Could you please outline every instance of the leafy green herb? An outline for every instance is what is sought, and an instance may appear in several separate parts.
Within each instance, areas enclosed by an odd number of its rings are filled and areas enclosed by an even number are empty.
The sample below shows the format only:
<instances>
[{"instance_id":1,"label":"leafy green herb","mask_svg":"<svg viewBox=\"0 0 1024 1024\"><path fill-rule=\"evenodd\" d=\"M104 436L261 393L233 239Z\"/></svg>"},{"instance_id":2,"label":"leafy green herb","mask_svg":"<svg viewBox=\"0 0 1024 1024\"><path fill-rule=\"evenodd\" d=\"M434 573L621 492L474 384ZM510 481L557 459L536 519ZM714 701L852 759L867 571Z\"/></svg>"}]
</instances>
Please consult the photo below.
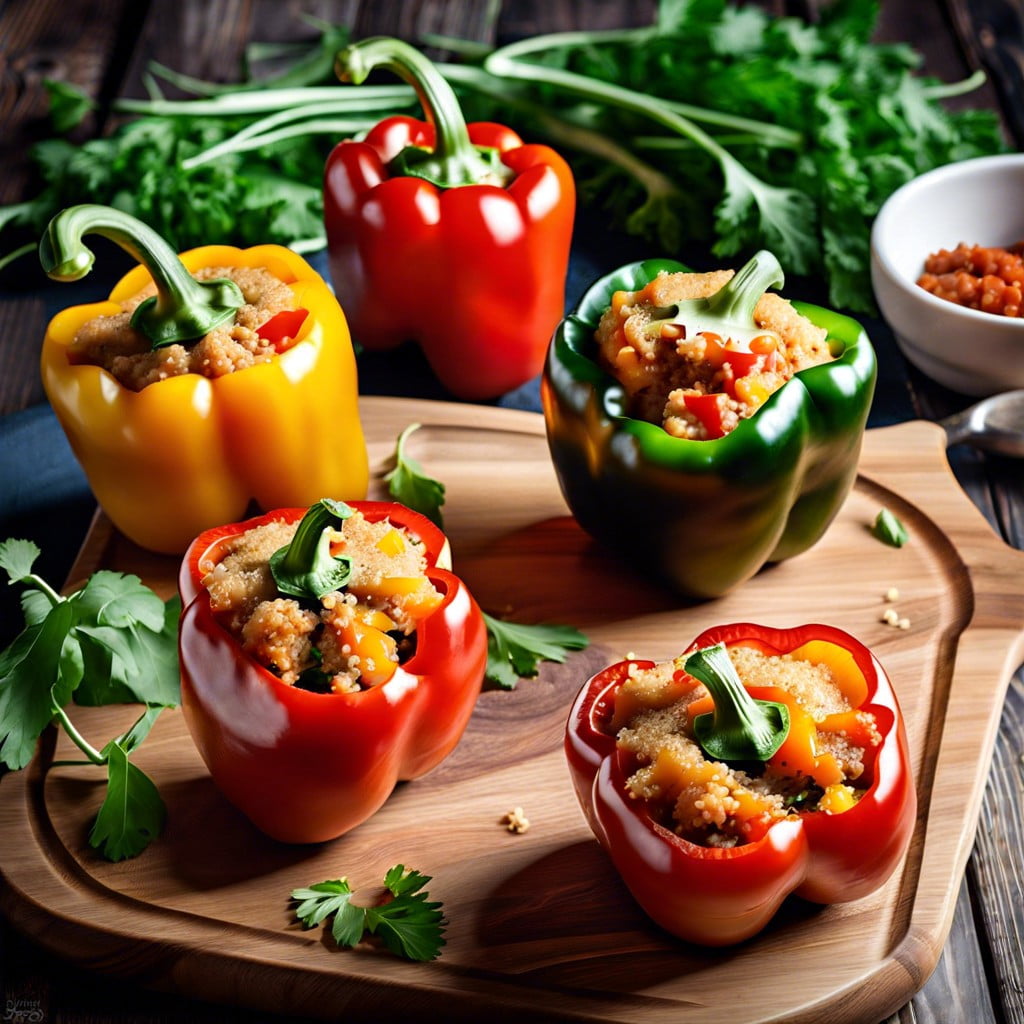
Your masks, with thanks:
<instances>
[{"instance_id":1,"label":"leafy green herb","mask_svg":"<svg viewBox=\"0 0 1024 1024\"><path fill-rule=\"evenodd\" d=\"M292 891L291 899L300 903L294 912L307 928L315 927L333 915L331 933L340 947L350 948L359 943L366 933L378 935L386 948L397 955L416 961L429 961L437 958L444 943L443 933L446 925L440 903L429 901L427 892L422 888L432 879L398 863L387 872L383 884L392 897L379 906L363 907L351 903L352 890L346 878L326 881Z\"/></svg>"},{"instance_id":2,"label":"leafy green herb","mask_svg":"<svg viewBox=\"0 0 1024 1024\"><path fill-rule=\"evenodd\" d=\"M946 110L942 101L980 86L983 73L949 85L920 75L921 56L907 45L872 43L879 0L833 0L814 24L719 0L661 0L653 25L634 29L564 33L527 38L489 52L477 43L425 37L461 54L467 63L440 66L457 89L471 119L504 119L511 109L520 133L545 136L570 151L579 194L586 205L603 208L612 223L657 244L668 255L679 255L684 240L724 258L771 249L789 275L804 274L827 281L832 306L870 312L869 232L884 199L910 178L943 164L1006 150L995 113L984 110ZM323 246L321 176L328 147L376 118L408 108L411 90L392 93L339 86L331 73L332 56L348 38L347 29L318 22L321 40L275 77L214 85L151 65L151 100L120 100L118 111L143 115L80 147L61 139L45 140L32 150L45 188L37 197L0 209L0 230L20 228L38 235L58 209L86 201L108 203L141 218L180 249L209 242L283 242L302 252ZM155 87L157 77L203 98L167 102ZM57 97L54 110L63 120L75 117L73 99ZM24 245L0 261L31 251Z\"/></svg>"},{"instance_id":3,"label":"leafy green herb","mask_svg":"<svg viewBox=\"0 0 1024 1024\"><path fill-rule=\"evenodd\" d=\"M723 258L767 247L789 273L826 279L833 306L866 312L874 307L869 270L869 228L882 203L900 185L935 166L1007 149L993 111L946 111L941 100L981 85L984 75L948 86L918 74L922 57L907 45L872 43L879 0L841 0L821 6L816 24L718 0L661 0L653 26L622 31L562 33L519 40L484 56L481 67L456 73L464 92L481 94L468 113L473 119L494 116L513 104L520 130L546 135L556 146L582 145L572 157L580 193L586 203L604 206L615 224L668 248L686 238ZM585 136L558 132L557 119L618 142L635 154L630 163L601 153ZM504 79L504 97L494 98L494 79Z\"/></svg>"},{"instance_id":4,"label":"leafy green herb","mask_svg":"<svg viewBox=\"0 0 1024 1024\"><path fill-rule=\"evenodd\" d=\"M136 856L144 850L162 831L166 815L166 808L152 780L129 760L128 753L121 741L115 740L107 744L101 753L106 759L108 775L107 793L90 833L91 846L102 848L109 859L115 861Z\"/></svg>"},{"instance_id":5,"label":"leafy green herb","mask_svg":"<svg viewBox=\"0 0 1024 1024\"><path fill-rule=\"evenodd\" d=\"M589 642L586 636L571 626L549 624L531 625L503 621L483 613L488 632L488 654L486 678L503 689L514 689L520 678L528 678L536 675L540 661L565 662L569 652L586 648Z\"/></svg>"},{"instance_id":6,"label":"leafy green herb","mask_svg":"<svg viewBox=\"0 0 1024 1024\"><path fill-rule=\"evenodd\" d=\"M49 96L49 114L51 123L56 132L63 134L76 127L95 106L91 98L79 89L69 83L53 80L44 80L44 86Z\"/></svg>"},{"instance_id":7,"label":"leafy green herb","mask_svg":"<svg viewBox=\"0 0 1024 1024\"><path fill-rule=\"evenodd\" d=\"M121 121L112 133L79 145L58 137L37 142L31 153L43 189L25 201L0 208L0 231L20 231L37 239L59 209L85 202L107 204L136 216L162 235L177 251L217 241L251 245L266 242L286 243L301 252L323 248L322 176L325 157L334 143L370 125L367 117L327 118L324 113L338 113L338 100L355 113L378 110L377 117L407 109L412 91L365 95L356 101L338 85L331 72L332 56L348 40L348 29L320 24L321 39L288 69L275 77L258 80L250 76L224 90L156 67L149 69L183 88L226 95L173 104L163 99L150 76L156 99L126 102L127 111L144 115ZM296 106L307 85L332 82L333 109L319 111L315 122L289 132L264 132L245 146L217 150L217 160L191 162L249 126L256 115L252 111L282 110ZM86 112L83 98L61 87L51 89L51 117L61 134ZM34 251L34 244L22 246L0 259L0 267L12 258Z\"/></svg>"},{"instance_id":8,"label":"leafy green herb","mask_svg":"<svg viewBox=\"0 0 1024 1024\"><path fill-rule=\"evenodd\" d=\"M417 422L407 427L398 437L394 454L395 466L384 478L390 494L395 500L424 515L443 530L442 507L445 501L445 487L443 483L427 475L419 461L407 454L405 447L409 436L421 426Z\"/></svg>"},{"instance_id":9,"label":"leafy green herb","mask_svg":"<svg viewBox=\"0 0 1024 1024\"><path fill-rule=\"evenodd\" d=\"M91 763L108 768L108 789L89 839L111 861L138 855L160 831L165 817L164 805L152 781L127 758L148 732L161 710L179 703L179 682L176 645L180 600L163 601L134 576L105 571L95 572L81 589L65 598L32 570L40 551L32 541L9 539L0 544L0 566L12 584L27 587L21 598L26 627L0 655L0 762L15 771L29 764L41 732L55 719ZM147 707L128 732L97 751L78 731L64 709L73 700L79 704L142 703Z\"/></svg>"},{"instance_id":10,"label":"leafy green herb","mask_svg":"<svg viewBox=\"0 0 1024 1024\"><path fill-rule=\"evenodd\" d=\"M879 512L872 527L872 534L884 543L896 547L902 547L909 539L908 531L896 515L886 508L882 508Z\"/></svg>"}]
</instances>

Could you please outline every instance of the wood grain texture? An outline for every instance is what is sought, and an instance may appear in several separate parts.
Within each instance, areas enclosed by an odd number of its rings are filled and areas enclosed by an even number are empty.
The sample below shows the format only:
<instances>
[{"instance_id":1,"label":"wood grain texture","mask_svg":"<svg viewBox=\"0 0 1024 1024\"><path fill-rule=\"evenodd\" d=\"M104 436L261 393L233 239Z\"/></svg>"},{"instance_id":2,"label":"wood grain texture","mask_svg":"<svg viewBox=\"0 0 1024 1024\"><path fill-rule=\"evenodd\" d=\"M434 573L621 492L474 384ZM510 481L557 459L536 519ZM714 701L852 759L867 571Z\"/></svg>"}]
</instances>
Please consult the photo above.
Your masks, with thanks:
<instances>
[{"instance_id":1,"label":"wood grain texture","mask_svg":"<svg viewBox=\"0 0 1024 1024\"><path fill-rule=\"evenodd\" d=\"M398 790L378 815L342 839L317 847L285 847L262 837L222 800L206 776L177 712L164 716L139 754L139 765L158 781L170 809L168 832L140 858L115 866L95 859L84 838L101 794L88 770L47 766L66 752L52 735L31 768L0 782L0 851L4 913L47 947L85 967L176 989L202 999L313 1017L438 1011L451 1020L516 1017L644 1021L721 1021L725 1004L731 1021L876 1021L903 1005L933 971L951 924L981 802L1005 688L1024 651L1024 598L1017 584L1024 558L998 541L948 473L939 429L920 422L868 433L858 485L822 543L805 555L766 571L735 593L715 602L682 605L661 589L620 571L567 517L549 461L540 416L503 410L390 399L363 399L362 409L377 481L399 431L412 420L423 422L412 453L448 485L447 523L457 569L486 609L524 621L571 621L588 631L594 647L509 693L484 692L463 743L436 772ZM793 900L765 933L737 949L715 953L675 942L654 928L632 902L581 819L565 770L560 741L569 702L590 672L629 650L654 659L674 655L711 623L744 620L783 625L822 619L851 631L874 649L893 680L907 720L921 802L919 826L905 865L879 893L855 904L821 909ZM398 860L434 876L430 893L444 902L451 924L443 957L431 965L404 964L370 947L340 952L290 921L286 894L295 886L346 873L357 888L373 887ZM174 561L141 554L99 521L75 570L80 578L101 564L138 573L166 594L173 585ZM871 539L867 529L881 503L896 511L911 530L911 543L898 551ZM130 709L79 709L86 734L105 735L130 720ZM911 630L896 630L880 622L886 588L897 585ZM522 837L505 832L499 819L513 804L523 805L534 826Z\"/></svg>"}]
</instances>

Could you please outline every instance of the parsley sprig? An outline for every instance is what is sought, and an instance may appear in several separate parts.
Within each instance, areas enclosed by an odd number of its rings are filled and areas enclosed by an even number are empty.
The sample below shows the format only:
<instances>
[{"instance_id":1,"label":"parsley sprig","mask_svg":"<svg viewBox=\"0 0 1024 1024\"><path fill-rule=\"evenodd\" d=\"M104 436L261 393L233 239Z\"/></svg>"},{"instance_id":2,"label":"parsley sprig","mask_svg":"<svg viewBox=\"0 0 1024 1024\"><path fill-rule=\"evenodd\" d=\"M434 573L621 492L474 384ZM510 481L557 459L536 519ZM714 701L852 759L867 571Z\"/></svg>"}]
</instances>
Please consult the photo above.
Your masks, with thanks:
<instances>
[{"instance_id":1,"label":"parsley sprig","mask_svg":"<svg viewBox=\"0 0 1024 1024\"><path fill-rule=\"evenodd\" d=\"M541 661L564 663L570 651L586 649L589 642L585 635L571 626L552 624L530 625L500 620L484 613L484 617L488 631L488 655L485 678L503 689L514 690L520 678L530 678L537 675Z\"/></svg>"},{"instance_id":2,"label":"parsley sprig","mask_svg":"<svg viewBox=\"0 0 1024 1024\"><path fill-rule=\"evenodd\" d=\"M167 811L153 782L128 758L148 734L161 709L178 704L177 623L181 605L177 598L164 602L135 576L99 570L75 593L63 597L32 570L40 549L30 540L8 539L0 544L0 565L11 584L26 587L20 598L26 627L0 655L0 763L16 771L31 761L39 735L55 720L84 755L86 762L107 768L107 792L89 836L90 844L111 861L137 856L161 832ZM89 706L138 702L147 707L130 729L98 749L83 737L65 710L70 702Z\"/></svg>"},{"instance_id":3,"label":"parsley sprig","mask_svg":"<svg viewBox=\"0 0 1024 1024\"><path fill-rule=\"evenodd\" d=\"M351 903L352 891L347 878L326 881L292 891L290 898L298 903L295 913L307 928L315 927L333 916L331 932L339 947L350 948L358 944L367 933L379 936L385 947L395 954L415 961L429 961L437 958L445 942L443 935L446 924L440 902L430 901L424 887L432 878L398 864L387 871L383 884L392 897L381 905L365 907Z\"/></svg>"},{"instance_id":4,"label":"parsley sprig","mask_svg":"<svg viewBox=\"0 0 1024 1024\"><path fill-rule=\"evenodd\" d=\"M426 516L443 530L443 517L442 510L445 500L445 485L427 474L420 462L409 455L406 450L406 444L410 435L421 427L419 423L413 423L404 429L397 439L394 457L396 466L383 478L388 485L389 493L395 500Z\"/></svg>"}]
</instances>

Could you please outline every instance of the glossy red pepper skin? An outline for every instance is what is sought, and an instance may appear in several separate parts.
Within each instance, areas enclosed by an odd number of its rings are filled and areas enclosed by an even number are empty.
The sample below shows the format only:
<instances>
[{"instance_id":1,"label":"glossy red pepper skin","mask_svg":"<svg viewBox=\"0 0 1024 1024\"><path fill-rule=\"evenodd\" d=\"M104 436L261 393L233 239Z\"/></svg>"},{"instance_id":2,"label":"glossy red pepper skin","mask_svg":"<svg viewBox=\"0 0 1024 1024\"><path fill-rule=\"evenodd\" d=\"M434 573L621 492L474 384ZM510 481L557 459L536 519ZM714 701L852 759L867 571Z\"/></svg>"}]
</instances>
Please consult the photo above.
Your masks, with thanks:
<instances>
[{"instance_id":1,"label":"glossy red pepper skin","mask_svg":"<svg viewBox=\"0 0 1024 1024\"><path fill-rule=\"evenodd\" d=\"M761 840L730 848L704 847L685 840L652 819L641 800L631 799L624 784L632 768L607 729L617 690L625 681L631 663L645 669L655 663L644 661L620 662L598 673L583 687L574 704L567 725L565 747L574 787L585 817L637 902L665 930L690 942L718 946L741 942L764 928L790 893L817 903L832 904L861 898L881 886L898 865L909 843L915 823L916 805L905 728L891 684L872 653L846 632L818 624L782 630L742 622L710 628L692 643L691 651L721 642L753 644L769 654L787 653L812 640L829 641L851 653L867 684L867 699L859 706L875 715L882 742L865 755L867 789L853 807L841 813L805 812L773 824Z\"/></svg>"},{"instance_id":2,"label":"glossy red pepper skin","mask_svg":"<svg viewBox=\"0 0 1024 1024\"><path fill-rule=\"evenodd\" d=\"M442 604L419 623L415 653L386 683L354 694L318 694L287 685L249 657L215 617L201 578L221 558L223 541L270 520L299 521L306 509L282 509L244 522L206 531L195 540L184 557L178 581L184 607L179 636L183 712L191 735L216 785L258 828L273 838L295 844L330 840L357 826L382 807L398 781L417 778L438 765L457 745L476 703L486 663L487 635L480 609L464 584L448 570L447 538L428 519L400 505L383 502L348 502L373 522L386 517L426 544L429 577L445 595Z\"/></svg>"},{"instance_id":3,"label":"glossy red pepper skin","mask_svg":"<svg viewBox=\"0 0 1024 1024\"><path fill-rule=\"evenodd\" d=\"M481 184L442 188L416 176L390 176L387 163L408 146L434 148L434 126L408 116L384 119L361 141L342 140L328 157L324 181L325 221L332 281L356 342L371 350L388 349L410 339L418 341L438 379L452 394L465 399L491 399L528 381L541 371L550 336L564 314L565 287L575 207L574 179L566 162L548 146L524 143L512 130L486 121L468 125L470 140L478 146L495 148L515 175L506 187Z\"/></svg>"}]
</instances>

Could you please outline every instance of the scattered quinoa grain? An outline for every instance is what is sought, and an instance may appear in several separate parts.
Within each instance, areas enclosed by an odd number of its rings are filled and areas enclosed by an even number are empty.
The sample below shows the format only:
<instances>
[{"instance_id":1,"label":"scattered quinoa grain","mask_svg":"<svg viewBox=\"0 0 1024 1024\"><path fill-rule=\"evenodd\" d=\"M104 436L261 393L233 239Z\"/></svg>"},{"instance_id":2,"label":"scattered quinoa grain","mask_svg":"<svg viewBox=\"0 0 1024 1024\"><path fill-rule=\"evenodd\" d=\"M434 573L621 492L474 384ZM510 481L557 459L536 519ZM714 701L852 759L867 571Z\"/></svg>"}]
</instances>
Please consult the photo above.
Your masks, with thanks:
<instances>
[{"instance_id":1,"label":"scattered quinoa grain","mask_svg":"<svg viewBox=\"0 0 1024 1024\"><path fill-rule=\"evenodd\" d=\"M515 806L507 813L502 820L509 832L516 834L523 834L530 828L530 822L521 806Z\"/></svg>"},{"instance_id":2,"label":"scattered quinoa grain","mask_svg":"<svg viewBox=\"0 0 1024 1024\"><path fill-rule=\"evenodd\" d=\"M900 593L897 587L893 586L887 589L884 596L885 602L892 603L900 599Z\"/></svg>"}]
</instances>

